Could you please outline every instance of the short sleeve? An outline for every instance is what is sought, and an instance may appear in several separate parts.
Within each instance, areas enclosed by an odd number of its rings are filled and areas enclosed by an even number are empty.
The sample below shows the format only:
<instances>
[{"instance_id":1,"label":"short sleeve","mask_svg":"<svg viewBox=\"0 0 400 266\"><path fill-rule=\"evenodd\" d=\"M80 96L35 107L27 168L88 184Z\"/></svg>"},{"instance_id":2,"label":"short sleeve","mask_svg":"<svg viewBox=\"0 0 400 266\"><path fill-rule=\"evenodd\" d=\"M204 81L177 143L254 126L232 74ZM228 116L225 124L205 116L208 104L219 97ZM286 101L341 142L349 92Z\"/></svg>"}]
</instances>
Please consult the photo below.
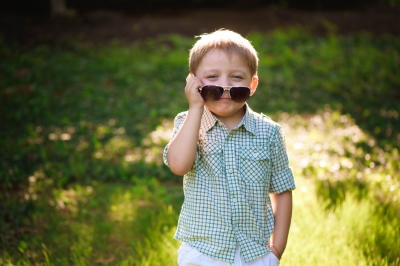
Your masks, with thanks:
<instances>
[{"instance_id":1,"label":"short sleeve","mask_svg":"<svg viewBox=\"0 0 400 266\"><path fill-rule=\"evenodd\" d=\"M175 137L183 123L186 117L187 113L188 112L182 112L177 115L174 120L174 126L172 135L170 139L170 141ZM170 142L169 142L164 149L163 156L163 160L166 166L167 165L169 167L168 161L167 160L168 150Z\"/></svg>"},{"instance_id":2,"label":"short sleeve","mask_svg":"<svg viewBox=\"0 0 400 266\"><path fill-rule=\"evenodd\" d=\"M269 192L278 194L286 191L293 190L296 188L294 180L294 176L292 170L289 165L289 161L286 149L286 142L285 135L282 128L276 123L275 134L272 140L271 158L272 174L270 188Z\"/></svg>"}]
</instances>

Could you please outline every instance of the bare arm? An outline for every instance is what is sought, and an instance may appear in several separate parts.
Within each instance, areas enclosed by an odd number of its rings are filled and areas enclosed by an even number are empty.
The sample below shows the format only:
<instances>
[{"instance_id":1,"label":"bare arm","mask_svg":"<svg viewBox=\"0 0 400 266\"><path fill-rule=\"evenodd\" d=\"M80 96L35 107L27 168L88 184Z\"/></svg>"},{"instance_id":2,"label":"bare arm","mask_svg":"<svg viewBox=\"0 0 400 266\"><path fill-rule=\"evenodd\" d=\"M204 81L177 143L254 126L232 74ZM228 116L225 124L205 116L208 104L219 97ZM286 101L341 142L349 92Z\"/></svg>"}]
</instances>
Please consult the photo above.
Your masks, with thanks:
<instances>
[{"instance_id":1,"label":"bare arm","mask_svg":"<svg viewBox=\"0 0 400 266\"><path fill-rule=\"evenodd\" d=\"M192 167L196 154L198 137L201 119L204 108L204 101L197 90L202 86L202 82L190 73L187 79L187 84L185 88L185 93L189 103L189 108L188 113L180 129L169 145L167 159L171 170L174 174L183 175L187 173Z\"/></svg>"},{"instance_id":2,"label":"bare arm","mask_svg":"<svg viewBox=\"0 0 400 266\"><path fill-rule=\"evenodd\" d=\"M272 243L278 251L279 253L272 247L271 250L279 259L282 255L286 247L291 220L292 212L292 191L286 191L279 194L270 194L271 201L275 220L274 225L274 230L271 239L270 243Z\"/></svg>"}]
</instances>

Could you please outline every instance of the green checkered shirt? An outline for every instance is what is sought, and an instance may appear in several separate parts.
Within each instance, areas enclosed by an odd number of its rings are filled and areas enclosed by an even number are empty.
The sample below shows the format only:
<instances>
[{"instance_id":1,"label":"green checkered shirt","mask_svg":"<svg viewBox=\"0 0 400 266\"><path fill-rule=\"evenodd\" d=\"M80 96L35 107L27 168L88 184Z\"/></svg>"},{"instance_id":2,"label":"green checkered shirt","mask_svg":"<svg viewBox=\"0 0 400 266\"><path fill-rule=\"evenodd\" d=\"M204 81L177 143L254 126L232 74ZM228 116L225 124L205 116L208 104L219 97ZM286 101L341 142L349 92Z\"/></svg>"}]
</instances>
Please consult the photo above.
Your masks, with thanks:
<instances>
[{"instance_id":1,"label":"green checkered shirt","mask_svg":"<svg viewBox=\"0 0 400 266\"><path fill-rule=\"evenodd\" d=\"M267 244L274 227L274 218L269 193L278 193L295 189L294 177L290 167L286 151L284 134L280 126L265 115L253 112L246 104L246 112L240 124L231 131L205 107L203 113L197 146L197 154L192 168L184 177L183 183L185 199L181 211L175 236L177 240L185 242L205 255L220 260L233 263L237 246L240 246L241 254L246 262L256 259L270 252ZM176 115L172 139L176 135L188 112L184 112ZM168 166L167 157L169 144L164 149L164 162Z\"/></svg>"}]
</instances>

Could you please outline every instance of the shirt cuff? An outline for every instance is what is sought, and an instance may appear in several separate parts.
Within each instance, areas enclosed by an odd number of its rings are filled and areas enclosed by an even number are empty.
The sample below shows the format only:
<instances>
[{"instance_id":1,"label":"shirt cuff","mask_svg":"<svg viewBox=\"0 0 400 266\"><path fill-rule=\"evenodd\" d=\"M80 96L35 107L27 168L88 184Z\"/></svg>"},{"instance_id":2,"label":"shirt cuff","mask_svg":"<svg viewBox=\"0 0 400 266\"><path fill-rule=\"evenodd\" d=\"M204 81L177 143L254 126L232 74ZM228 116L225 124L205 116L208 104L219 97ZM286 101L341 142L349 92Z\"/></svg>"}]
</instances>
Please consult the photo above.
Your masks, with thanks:
<instances>
[{"instance_id":1,"label":"shirt cuff","mask_svg":"<svg viewBox=\"0 0 400 266\"><path fill-rule=\"evenodd\" d=\"M294 176L291 168L285 168L285 169L279 172L273 174L273 175L269 192L278 194L286 191L293 190L296 188L294 180Z\"/></svg>"},{"instance_id":2,"label":"shirt cuff","mask_svg":"<svg viewBox=\"0 0 400 266\"><path fill-rule=\"evenodd\" d=\"M165 165L169 167L168 161L167 159L169 144L167 144L164 149L163 156L163 160Z\"/></svg>"}]
</instances>

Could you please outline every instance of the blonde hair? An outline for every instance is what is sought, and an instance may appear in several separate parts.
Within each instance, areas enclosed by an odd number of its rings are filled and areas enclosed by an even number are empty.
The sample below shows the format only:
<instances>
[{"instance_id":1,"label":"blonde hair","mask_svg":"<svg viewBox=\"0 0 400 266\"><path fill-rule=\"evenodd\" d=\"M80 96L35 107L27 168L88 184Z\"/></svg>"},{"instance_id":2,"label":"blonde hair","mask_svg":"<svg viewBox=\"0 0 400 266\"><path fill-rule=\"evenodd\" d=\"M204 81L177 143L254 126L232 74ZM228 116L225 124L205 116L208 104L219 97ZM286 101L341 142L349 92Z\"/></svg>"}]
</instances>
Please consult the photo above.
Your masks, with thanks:
<instances>
[{"instance_id":1,"label":"blonde hair","mask_svg":"<svg viewBox=\"0 0 400 266\"><path fill-rule=\"evenodd\" d=\"M201 61L205 54L211 50L215 49L219 49L229 54L237 54L243 57L247 63L249 69L252 76L257 76L258 64L258 56L256 51L249 41L237 33L229 30L224 29L220 29L209 34L204 34L196 37L201 37L194 45L190 51L189 60L189 69L191 73L195 73Z\"/></svg>"}]
</instances>

